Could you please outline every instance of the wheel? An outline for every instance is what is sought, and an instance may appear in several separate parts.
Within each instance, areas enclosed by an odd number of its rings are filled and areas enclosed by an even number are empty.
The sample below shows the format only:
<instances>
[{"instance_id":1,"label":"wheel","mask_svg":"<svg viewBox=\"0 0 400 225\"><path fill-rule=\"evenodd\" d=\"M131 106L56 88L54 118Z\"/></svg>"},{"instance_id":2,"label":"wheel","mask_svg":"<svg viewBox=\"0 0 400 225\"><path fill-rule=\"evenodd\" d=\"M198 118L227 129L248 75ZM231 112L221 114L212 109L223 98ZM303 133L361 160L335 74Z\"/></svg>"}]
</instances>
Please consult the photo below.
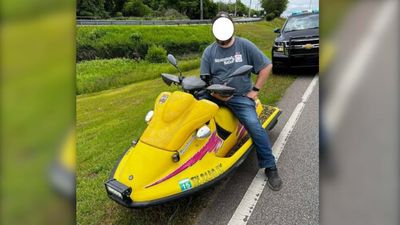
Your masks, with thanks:
<instances>
[{"instance_id":1,"label":"wheel","mask_svg":"<svg viewBox=\"0 0 400 225\"><path fill-rule=\"evenodd\" d=\"M281 74L282 73L282 69L273 67L272 70L274 75L275 74Z\"/></svg>"}]
</instances>

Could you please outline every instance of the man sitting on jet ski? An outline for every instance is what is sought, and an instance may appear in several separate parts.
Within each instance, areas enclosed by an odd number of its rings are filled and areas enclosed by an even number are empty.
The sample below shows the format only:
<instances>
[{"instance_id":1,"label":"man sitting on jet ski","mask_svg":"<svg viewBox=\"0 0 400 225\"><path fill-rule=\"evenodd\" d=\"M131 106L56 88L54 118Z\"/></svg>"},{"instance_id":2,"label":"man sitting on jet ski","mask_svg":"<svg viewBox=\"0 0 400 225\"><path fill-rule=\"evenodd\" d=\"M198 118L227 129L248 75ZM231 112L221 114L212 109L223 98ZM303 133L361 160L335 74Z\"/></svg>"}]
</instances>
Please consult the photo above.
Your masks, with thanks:
<instances>
[{"instance_id":1,"label":"man sitting on jet ski","mask_svg":"<svg viewBox=\"0 0 400 225\"><path fill-rule=\"evenodd\" d=\"M277 191L281 189L282 185L282 181L278 174L275 158L272 153L269 137L258 119L255 104L259 91L262 87L267 79L272 69L271 61L250 41L246 39L234 36L234 26L232 18L226 12L219 12L213 21L212 32L216 41L204 50L201 63L201 77L207 84L222 84L236 88L234 95L229 97L224 97L215 93L207 94L203 97L221 105L225 105L232 110L234 114L244 126L252 139L257 152L258 162L260 168L265 168L265 173L268 179L267 185L273 190ZM258 74L256 82L253 86L250 75L234 77L228 80L227 76L243 65L253 65L253 73Z\"/></svg>"}]
</instances>

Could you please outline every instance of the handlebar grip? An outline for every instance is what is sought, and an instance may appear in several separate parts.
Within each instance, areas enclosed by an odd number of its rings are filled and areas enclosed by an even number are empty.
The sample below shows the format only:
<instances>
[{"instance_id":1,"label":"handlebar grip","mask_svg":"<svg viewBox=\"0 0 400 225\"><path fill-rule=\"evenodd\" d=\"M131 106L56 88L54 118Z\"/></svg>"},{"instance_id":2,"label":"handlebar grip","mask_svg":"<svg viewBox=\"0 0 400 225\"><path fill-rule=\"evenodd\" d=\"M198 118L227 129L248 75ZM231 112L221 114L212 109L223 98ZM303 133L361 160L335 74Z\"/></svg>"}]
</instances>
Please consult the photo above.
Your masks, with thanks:
<instances>
[{"instance_id":1,"label":"handlebar grip","mask_svg":"<svg viewBox=\"0 0 400 225\"><path fill-rule=\"evenodd\" d=\"M209 74L202 74L204 75L200 75L200 79L201 79L208 85L206 86L210 85L211 77Z\"/></svg>"}]
</instances>

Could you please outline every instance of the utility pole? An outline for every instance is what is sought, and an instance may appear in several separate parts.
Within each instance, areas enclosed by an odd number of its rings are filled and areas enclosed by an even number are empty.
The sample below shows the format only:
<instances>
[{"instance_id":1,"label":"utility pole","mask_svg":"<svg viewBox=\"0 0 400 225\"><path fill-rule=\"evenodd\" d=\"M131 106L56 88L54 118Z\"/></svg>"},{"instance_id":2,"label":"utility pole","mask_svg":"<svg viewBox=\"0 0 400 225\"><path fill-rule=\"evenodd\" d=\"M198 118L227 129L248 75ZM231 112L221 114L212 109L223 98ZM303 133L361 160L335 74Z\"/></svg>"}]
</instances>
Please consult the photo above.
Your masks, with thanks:
<instances>
[{"instance_id":1,"label":"utility pole","mask_svg":"<svg viewBox=\"0 0 400 225\"><path fill-rule=\"evenodd\" d=\"M236 0L235 3L235 8L234 17L238 16L237 15L237 1L239 0Z\"/></svg>"},{"instance_id":2,"label":"utility pole","mask_svg":"<svg viewBox=\"0 0 400 225\"><path fill-rule=\"evenodd\" d=\"M251 2L253 1L250 0L249 9L248 15L250 19L251 15L250 17L251 11Z\"/></svg>"},{"instance_id":3,"label":"utility pole","mask_svg":"<svg viewBox=\"0 0 400 225\"><path fill-rule=\"evenodd\" d=\"M203 0L200 0L200 19L203 20Z\"/></svg>"},{"instance_id":4,"label":"utility pole","mask_svg":"<svg viewBox=\"0 0 400 225\"><path fill-rule=\"evenodd\" d=\"M311 6L312 0L310 0L309 4L309 8L311 11Z\"/></svg>"}]
</instances>

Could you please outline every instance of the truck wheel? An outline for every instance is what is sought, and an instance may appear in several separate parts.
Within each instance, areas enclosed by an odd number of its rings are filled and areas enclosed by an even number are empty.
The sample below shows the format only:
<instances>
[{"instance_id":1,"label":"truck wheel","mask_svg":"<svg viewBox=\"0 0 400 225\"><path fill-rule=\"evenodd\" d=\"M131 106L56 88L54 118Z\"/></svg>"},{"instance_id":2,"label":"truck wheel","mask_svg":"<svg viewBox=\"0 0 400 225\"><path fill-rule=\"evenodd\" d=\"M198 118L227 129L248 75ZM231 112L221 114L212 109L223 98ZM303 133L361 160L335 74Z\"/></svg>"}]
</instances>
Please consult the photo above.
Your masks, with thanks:
<instances>
[{"instance_id":1,"label":"truck wheel","mask_svg":"<svg viewBox=\"0 0 400 225\"><path fill-rule=\"evenodd\" d=\"M273 74L282 74L282 72L283 72L281 68L276 68L274 67L272 68Z\"/></svg>"}]
</instances>

